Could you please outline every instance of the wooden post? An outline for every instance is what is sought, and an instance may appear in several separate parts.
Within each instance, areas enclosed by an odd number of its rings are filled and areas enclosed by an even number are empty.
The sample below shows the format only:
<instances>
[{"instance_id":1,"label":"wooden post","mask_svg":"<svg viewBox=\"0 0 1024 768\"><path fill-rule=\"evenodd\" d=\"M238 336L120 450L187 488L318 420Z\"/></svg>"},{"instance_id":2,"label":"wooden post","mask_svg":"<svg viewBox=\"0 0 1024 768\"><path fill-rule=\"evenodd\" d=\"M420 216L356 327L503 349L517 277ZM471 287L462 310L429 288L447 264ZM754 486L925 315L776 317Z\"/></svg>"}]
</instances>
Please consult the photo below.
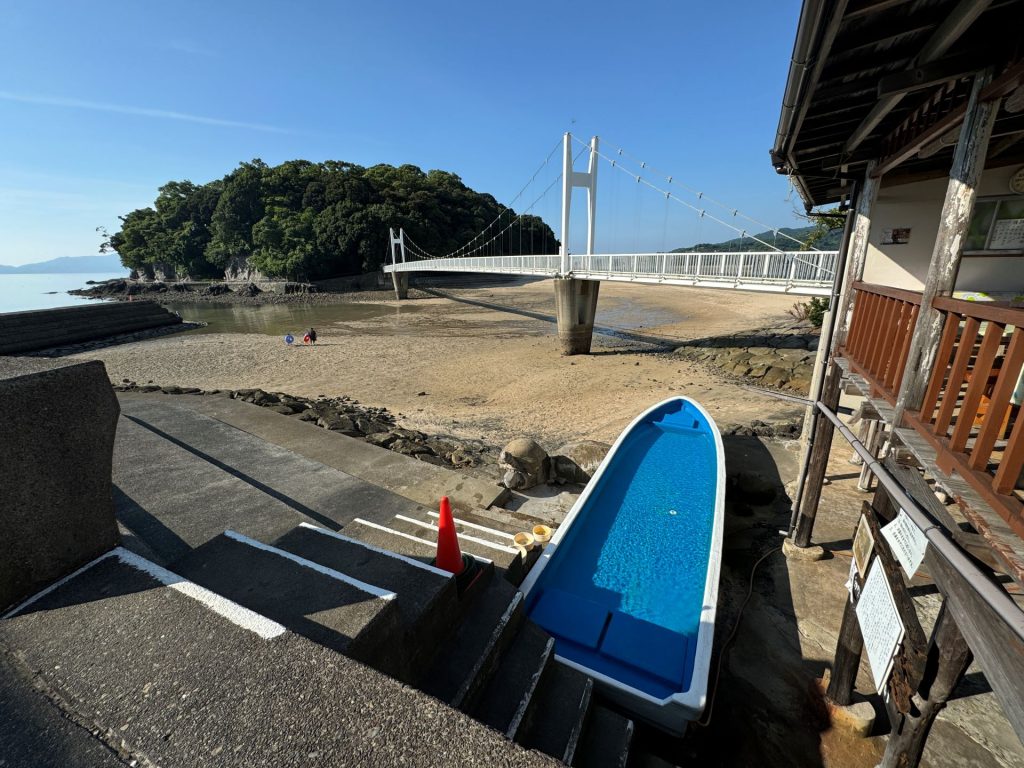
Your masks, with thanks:
<instances>
[{"instance_id":1,"label":"wooden post","mask_svg":"<svg viewBox=\"0 0 1024 768\"><path fill-rule=\"evenodd\" d=\"M830 357L844 339L849 327L848 316L852 301L852 284L862 278L867 248L871 212L877 197L880 180L870 177L876 166L871 160L866 167L864 181L857 184L854 194L854 214L847 216L841 248L842 252L839 263L845 263L844 274L836 276L837 285L841 282L838 294L823 323L822 336L827 343L819 343L815 358L810 391L812 400L821 396L823 379ZM812 403L805 410L800 439L799 474L797 480L791 519L791 525L795 526L807 478L808 458L819 418L815 407Z\"/></svg>"},{"instance_id":2,"label":"wooden post","mask_svg":"<svg viewBox=\"0 0 1024 768\"><path fill-rule=\"evenodd\" d=\"M846 599L840 631L826 695L836 705L845 706L851 704L863 648L863 638L856 614L854 601Z\"/></svg>"},{"instance_id":3,"label":"wooden post","mask_svg":"<svg viewBox=\"0 0 1024 768\"><path fill-rule=\"evenodd\" d=\"M868 162L865 168L865 177L859 186L847 256L846 272L840 295L834 308L836 326L833 338L833 351L843 345L849 329L849 321L853 300L853 283L862 280L866 259L872 212L879 190L881 178L872 178L877 162L873 160Z\"/></svg>"},{"instance_id":4,"label":"wooden post","mask_svg":"<svg viewBox=\"0 0 1024 768\"><path fill-rule=\"evenodd\" d=\"M938 714L946 705L947 701L969 667L973 657L967 643L943 602L932 634L924 675L914 699L916 712L903 714L899 724L895 723L879 768L914 768L919 765L927 737Z\"/></svg>"},{"instance_id":5,"label":"wooden post","mask_svg":"<svg viewBox=\"0 0 1024 768\"><path fill-rule=\"evenodd\" d=\"M989 68L975 77L955 152L938 231L924 287L920 309L909 350L904 379L897 398L893 426L901 426L904 411L919 411L935 359L943 324L943 314L931 306L936 297L952 295L977 193L977 188L984 165L990 136L1000 101L981 102L981 93L991 80L993 72Z\"/></svg>"},{"instance_id":6,"label":"wooden post","mask_svg":"<svg viewBox=\"0 0 1024 768\"><path fill-rule=\"evenodd\" d=\"M945 597L944 607L948 609L968 642L999 701L1008 720L1020 739L1024 742L1024 643L987 604L978 597L977 593L933 547L928 547L925 554L924 566ZM906 490L940 521L948 518L943 524L964 547L963 533L937 500L917 471L897 465L890 456L884 464Z\"/></svg>"},{"instance_id":7,"label":"wooden post","mask_svg":"<svg viewBox=\"0 0 1024 768\"><path fill-rule=\"evenodd\" d=\"M856 603L848 599L845 604L835 657L831 670L830 680L826 695L834 704L845 706L851 703L863 650L863 638L855 611ZM871 506L884 520L894 516L891 501L883 486L878 485ZM865 506L863 514L869 513L869 509Z\"/></svg>"},{"instance_id":8,"label":"wooden post","mask_svg":"<svg viewBox=\"0 0 1024 768\"><path fill-rule=\"evenodd\" d=\"M810 544L811 534L825 476L834 429L832 422L825 418L819 418L816 425L800 501L799 514L793 534L793 543L799 547L806 547ZM830 363L820 401L827 407L833 410L837 407L841 390L842 371L833 359Z\"/></svg>"}]
</instances>

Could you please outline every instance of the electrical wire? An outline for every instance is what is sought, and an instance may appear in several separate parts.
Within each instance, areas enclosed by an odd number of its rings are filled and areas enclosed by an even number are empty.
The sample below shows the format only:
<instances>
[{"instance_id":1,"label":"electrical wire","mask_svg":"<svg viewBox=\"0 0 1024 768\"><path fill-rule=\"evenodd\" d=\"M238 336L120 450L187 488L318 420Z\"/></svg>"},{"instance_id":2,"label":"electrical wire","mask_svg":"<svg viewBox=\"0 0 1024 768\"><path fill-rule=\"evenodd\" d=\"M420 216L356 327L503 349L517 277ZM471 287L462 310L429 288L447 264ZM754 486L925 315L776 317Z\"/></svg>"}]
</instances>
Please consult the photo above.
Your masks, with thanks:
<instances>
[{"instance_id":1,"label":"electrical wire","mask_svg":"<svg viewBox=\"0 0 1024 768\"><path fill-rule=\"evenodd\" d=\"M781 551L781 546L773 548L760 557L751 568L747 593L741 605L734 624L730 633L723 644L720 652L713 685L711 691L711 695L703 717L694 723L698 726L707 728L712 720L713 710L717 695L721 670L726 656L741 624L744 611L752 595L756 572L761 563L774 553Z\"/></svg>"}]
</instances>

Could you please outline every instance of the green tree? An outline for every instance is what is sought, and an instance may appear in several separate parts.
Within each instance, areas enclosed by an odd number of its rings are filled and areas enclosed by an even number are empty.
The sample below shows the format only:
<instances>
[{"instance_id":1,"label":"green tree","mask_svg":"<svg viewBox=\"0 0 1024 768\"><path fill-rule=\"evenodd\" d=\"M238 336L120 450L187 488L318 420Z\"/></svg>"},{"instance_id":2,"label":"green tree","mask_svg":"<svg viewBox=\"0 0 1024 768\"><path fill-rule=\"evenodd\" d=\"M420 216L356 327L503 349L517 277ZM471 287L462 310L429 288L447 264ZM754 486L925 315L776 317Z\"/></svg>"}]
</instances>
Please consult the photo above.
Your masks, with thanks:
<instances>
[{"instance_id":1,"label":"green tree","mask_svg":"<svg viewBox=\"0 0 1024 768\"><path fill-rule=\"evenodd\" d=\"M265 213L261 193L262 175L267 166L258 158L249 163L243 163L223 180L223 188L211 218L210 228L212 236L206 252L206 258L213 265L224 267L232 258L247 258L253 251L252 229Z\"/></svg>"},{"instance_id":2,"label":"green tree","mask_svg":"<svg viewBox=\"0 0 1024 768\"><path fill-rule=\"evenodd\" d=\"M297 159L272 167L256 159L239 166L223 178L203 185L187 181L171 181L161 187L153 207L132 211L121 218L121 229L105 239L104 246L118 250L126 267L171 263L179 274L201 277L221 274L229 262L246 260L267 276L294 279L319 279L379 269L389 249L388 229L404 228L420 247L438 255L451 253L488 228L478 244L502 233L487 249L492 253L555 253L559 245L550 228L537 216L517 214L488 195L469 189L457 175L439 169L426 172L413 165L364 167L341 161L311 162Z\"/></svg>"}]
</instances>

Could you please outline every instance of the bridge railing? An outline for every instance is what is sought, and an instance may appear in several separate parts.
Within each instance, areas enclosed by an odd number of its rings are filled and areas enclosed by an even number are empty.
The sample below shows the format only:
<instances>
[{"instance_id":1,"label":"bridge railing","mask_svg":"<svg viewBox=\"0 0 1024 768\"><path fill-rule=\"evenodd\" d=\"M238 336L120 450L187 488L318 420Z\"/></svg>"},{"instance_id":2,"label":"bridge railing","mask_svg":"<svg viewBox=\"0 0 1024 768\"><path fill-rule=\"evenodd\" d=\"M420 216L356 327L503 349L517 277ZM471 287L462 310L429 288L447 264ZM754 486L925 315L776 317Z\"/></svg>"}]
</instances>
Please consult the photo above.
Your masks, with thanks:
<instances>
[{"instance_id":1,"label":"bridge railing","mask_svg":"<svg viewBox=\"0 0 1024 768\"><path fill-rule=\"evenodd\" d=\"M494 272L516 274L532 274L549 276L558 273L561 264L559 255L512 255L477 257L463 257L428 259L400 263L393 265L385 264L384 272L450 271L465 272Z\"/></svg>"},{"instance_id":2,"label":"bridge railing","mask_svg":"<svg viewBox=\"0 0 1024 768\"><path fill-rule=\"evenodd\" d=\"M839 253L832 251L800 251L796 252L773 252L679 253L669 252L634 254L579 254L570 256L570 269L573 274L582 277L653 280L660 279L679 279L696 281L751 282L764 284L821 286L831 284ZM492 272L516 274L553 276L560 272L561 262L559 255L505 255L499 256L445 258L414 261L385 266L385 272L447 271Z\"/></svg>"},{"instance_id":3,"label":"bridge railing","mask_svg":"<svg viewBox=\"0 0 1024 768\"><path fill-rule=\"evenodd\" d=\"M702 252L688 253L610 254L574 255L570 257L571 271L578 275L631 275L640 278L686 278L694 280L714 280L738 282L756 282L801 285L831 283L835 272L838 252L736 252L714 253Z\"/></svg>"}]
</instances>

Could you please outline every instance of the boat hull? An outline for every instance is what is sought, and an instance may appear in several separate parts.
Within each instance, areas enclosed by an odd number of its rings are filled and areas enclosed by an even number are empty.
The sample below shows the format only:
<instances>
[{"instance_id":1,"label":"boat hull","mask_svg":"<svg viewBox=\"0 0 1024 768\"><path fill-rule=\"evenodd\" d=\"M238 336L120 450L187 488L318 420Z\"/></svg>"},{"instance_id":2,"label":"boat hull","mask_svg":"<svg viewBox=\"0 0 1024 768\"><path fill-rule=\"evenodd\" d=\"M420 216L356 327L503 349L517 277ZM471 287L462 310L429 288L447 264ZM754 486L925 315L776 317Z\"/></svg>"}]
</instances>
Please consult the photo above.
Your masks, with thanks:
<instances>
[{"instance_id":1,"label":"boat hull","mask_svg":"<svg viewBox=\"0 0 1024 768\"><path fill-rule=\"evenodd\" d=\"M720 433L710 416L692 399L676 396L641 413L619 437L522 585L529 615L556 638L556 660L591 675L607 695L637 717L670 732L683 734L688 722L700 717L706 702L720 569L725 486L724 458Z\"/></svg>"}]
</instances>

